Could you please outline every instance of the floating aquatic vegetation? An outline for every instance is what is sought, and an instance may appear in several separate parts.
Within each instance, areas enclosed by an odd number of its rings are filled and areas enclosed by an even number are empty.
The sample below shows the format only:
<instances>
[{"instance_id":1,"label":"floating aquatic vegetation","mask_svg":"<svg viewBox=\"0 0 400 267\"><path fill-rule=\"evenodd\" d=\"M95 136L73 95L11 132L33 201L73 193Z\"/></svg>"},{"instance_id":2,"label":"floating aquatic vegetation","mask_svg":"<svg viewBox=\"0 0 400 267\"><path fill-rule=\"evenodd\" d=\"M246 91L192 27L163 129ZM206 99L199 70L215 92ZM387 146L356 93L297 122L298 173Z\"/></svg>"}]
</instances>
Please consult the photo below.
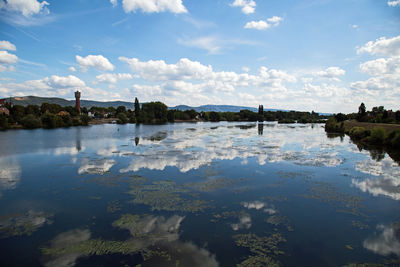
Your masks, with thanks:
<instances>
[{"instance_id":1,"label":"floating aquatic vegetation","mask_svg":"<svg viewBox=\"0 0 400 267\"><path fill-rule=\"evenodd\" d=\"M310 173L304 172L292 172L284 171L281 171L277 172L277 174L280 178L284 178L295 179L296 177L300 177L304 179L308 179L312 178L312 175Z\"/></svg>"},{"instance_id":2,"label":"floating aquatic vegetation","mask_svg":"<svg viewBox=\"0 0 400 267\"><path fill-rule=\"evenodd\" d=\"M279 262L274 259L274 257L285 254L278 247L281 242L286 242L286 239L278 233L274 233L269 236L265 236L261 237L251 233L249 234L241 234L233 236L233 240L234 239L237 246L248 248L253 255L251 255L245 260L236 266L280 266Z\"/></svg>"},{"instance_id":3,"label":"floating aquatic vegetation","mask_svg":"<svg viewBox=\"0 0 400 267\"><path fill-rule=\"evenodd\" d=\"M366 224L360 221L354 220L352 220L352 226L358 228L362 230L367 229L369 229L369 226Z\"/></svg>"},{"instance_id":4,"label":"floating aquatic vegetation","mask_svg":"<svg viewBox=\"0 0 400 267\"><path fill-rule=\"evenodd\" d=\"M209 179L205 181L195 183L185 184L186 187L193 188L201 192L211 192L220 189L235 185L237 182L231 179L223 178L218 178L214 179Z\"/></svg>"},{"instance_id":5,"label":"floating aquatic vegetation","mask_svg":"<svg viewBox=\"0 0 400 267\"><path fill-rule=\"evenodd\" d=\"M108 202L107 211L111 213L114 213L120 210L121 210L121 208L120 204L118 200L115 200Z\"/></svg>"},{"instance_id":6,"label":"floating aquatic vegetation","mask_svg":"<svg viewBox=\"0 0 400 267\"><path fill-rule=\"evenodd\" d=\"M285 196L280 195L276 196L267 196L263 198L271 202L284 202L288 201L288 198Z\"/></svg>"},{"instance_id":7,"label":"floating aquatic vegetation","mask_svg":"<svg viewBox=\"0 0 400 267\"><path fill-rule=\"evenodd\" d=\"M275 226L284 225L287 229L289 231L294 231L292 226L291 226L289 221L287 217L282 215L271 215L267 220L268 223L271 224Z\"/></svg>"},{"instance_id":8,"label":"floating aquatic vegetation","mask_svg":"<svg viewBox=\"0 0 400 267\"><path fill-rule=\"evenodd\" d=\"M318 201L329 203L336 203L340 208L336 210L339 212L350 214L357 216L363 216L368 217L359 210L363 208L361 204L362 198L358 196L353 196L346 193L342 193L337 191L335 187L328 183L322 182L315 182L315 185L309 189L310 195L300 195L305 198L320 200Z\"/></svg>"},{"instance_id":9,"label":"floating aquatic vegetation","mask_svg":"<svg viewBox=\"0 0 400 267\"><path fill-rule=\"evenodd\" d=\"M136 204L143 204L151 207L152 210L179 211L186 212L193 212L193 213L201 211L206 208L206 201L198 199L188 198L183 198L181 193L188 193L188 190L182 187L178 187L174 182L166 180L167 181L161 181L153 182L152 184L131 186L131 189L128 193L134 197L132 202Z\"/></svg>"},{"instance_id":10,"label":"floating aquatic vegetation","mask_svg":"<svg viewBox=\"0 0 400 267\"><path fill-rule=\"evenodd\" d=\"M50 219L53 215L42 212L38 212L31 210L26 213L18 214L5 215L0 217L0 236L4 238L8 238L9 237L26 235L30 236L36 231L43 226L47 224L52 224L52 221Z\"/></svg>"}]
</instances>

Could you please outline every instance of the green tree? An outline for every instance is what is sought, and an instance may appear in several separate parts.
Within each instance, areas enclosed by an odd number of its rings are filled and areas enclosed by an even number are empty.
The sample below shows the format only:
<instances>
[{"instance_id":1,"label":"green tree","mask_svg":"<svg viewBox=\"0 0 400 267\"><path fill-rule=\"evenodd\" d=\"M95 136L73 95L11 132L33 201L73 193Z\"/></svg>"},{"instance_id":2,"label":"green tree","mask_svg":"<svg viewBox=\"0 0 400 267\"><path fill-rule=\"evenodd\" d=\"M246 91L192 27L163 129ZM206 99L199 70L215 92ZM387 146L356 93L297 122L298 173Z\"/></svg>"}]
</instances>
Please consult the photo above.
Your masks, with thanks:
<instances>
[{"instance_id":1,"label":"green tree","mask_svg":"<svg viewBox=\"0 0 400 267\"><path fill-rule=\"evenodd\" d=\"M9 127L8 123L8 119L6 115L1 114L0 117L0 129L7 129Z\"/></svg>"},{"instance_id":2,"label":"green tree","mask_svg":"<svg viewBox=\"0 0 400 267\"><path fill-rule=\"evenodd\" d=\"M19 105L16 105L12 107L10 111L10 114L16 122L20 123L21 119L25 116L25 108L23 106Z\"/></svg>"},{"instance_id":3,"label":"green tree","mask_svg":"<svg viewBox=\"0 0 400 267\"><path fill-rule=\"evenodd\" d=\"M366 108L364 103L360 103L362 104L359 106L358 115L358 121L363 121L364 118L366 114Z\"/></svg>"},{"instance_id":4,"label":"green tree","mask_svg":"<svg viewBox=\"0 0 400 267\"><path fill-rule=\"evenodd\" d=\"M116 109L116 113L117 115L121 113L126 113L126 107L124 106L120 106Z\"/></svg>"},{"instance_id":5,"label":"green tree","mask_svg":"<svg viewBox=\"0 0 400 267\"><path fill-rule=\"evenodd\" d=\"M46 112L46 113L42 115L41 120L42 124L44 128L53 129L51 128L56 128L56 115L48 112Z\"/></svg>"},{"instance_id":6,"label":"green tree","mask_svg":"<svg viewBox=\"0 0 400 267\"><path fill-rule=\"evenodd\" d=\"M125 113L122 113L122 112L118 114L117 117L117 123L120 124L124 124L128 123L129 120Z\"/></svg>"},{"instance_id":7,"label":"green tree","mask_svg":"<svg viewBox=\"0 0 400 267\"><path fill-rule=\"evenodd\" d=\"M140 112L140 106L139 101L137 97L135 97L134 110L136 117L138 117Z\"/></svg>"},{"instance_id":8,"label":"green tree","mask_svg":"<svg viewBox=\"0 0 400 267\"><path fill-rule=\"evenodd\" d=\"M213 111L209 113L209 117L210 121L215 122L221 121L220 120L220 114L216 112Z\"/></svg>"},{"instance_id":9,"label":"green tree","mask_svg":"<svg viewBox=\"0 0 400 267\"><path fill-rule=\"evenodd\" d=\"M25 109L25 114L27 115L31 114L37 117L40 116L40 108L38 106L34 105L28 105Z\"/></svg>"},{"instance_id":10,"label":"green tree","mask_svg":"<svg viewBox=\"0 0 400 267\"><path fill-rule=\"evenodd\" d=\"M22 118L21 123L24 128L31 129L40 128L41 126L41 121L36 116L32 114L29 114Z\"/></svg>"}]
</instances>

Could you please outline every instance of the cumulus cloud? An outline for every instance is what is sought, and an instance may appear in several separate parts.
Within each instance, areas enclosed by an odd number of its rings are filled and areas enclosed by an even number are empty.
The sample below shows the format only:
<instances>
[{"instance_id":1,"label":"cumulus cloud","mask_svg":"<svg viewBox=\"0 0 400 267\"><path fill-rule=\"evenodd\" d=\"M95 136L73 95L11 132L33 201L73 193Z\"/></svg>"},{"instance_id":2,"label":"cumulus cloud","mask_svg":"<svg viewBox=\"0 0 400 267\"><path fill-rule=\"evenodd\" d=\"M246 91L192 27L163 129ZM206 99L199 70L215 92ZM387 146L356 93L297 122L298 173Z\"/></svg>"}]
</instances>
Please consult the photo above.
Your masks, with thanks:
<instances>
[{"instance_id":1,"label":"cumulus cloud","mask_svg":"<svg viewBox=\"0 0 400 267\"><path fill-rule=\"evenodd\" d=\"M315 74L320 77L325 78L331 79L337 81L339 81L339 77L345 75L346 71L338 67L330 67L326 69L321 71L316 72Z\"/></svg>"},{"instance_id":2,"label":"cumulus cloud","mask_svg":"<svg viewBox=\"0 0 400 267\"><path fill-rule=\"evenodd\" d=\"M113 7L117 6L118 2L117 0L110 0L110 4L111 3Z\"/></svg>"},{"instance_id":3,"label":"cumulus cloud","mask_svg":"<svg viewBox=\"0 0 400 267\"><path fill-rule=\"evenodd\" d=\"M15 12L22 13L23 16L28 17L42 12L47 13L49 13L47 7L49 3L45 1L40 2L36 0L9 0L5 1L1 0L0 3L0 9L6 9L4 10Z\"/></svg>"},{"instance_id":4,"label":"cumulus cloud","mask_svg":"<svg viewBox=\"0 0 400 267\"><path fill-rule=\"evenodd\" d=\"M275 17L270 18L265 21L264 20L254 21L247 22L244 27L244 28L249 29L264 30L269 28L278 26L283 19L283 18L277 16L273 16Z\"/></svg>"},{"instance_id":5,"label":"cumulus cloud","mask_svg":"<svg viewBox=\"0 0 400 267\"><path fill-rule=\"evenodd\" d=\"M400 75L400 57L394 57L392 58L381 58L365 62L361 64L360 65L360 70L363 72L368 74L372 76L387 74L393 74Z\"/></svg>"},{"instance_id":6,"label":"cumulus cloud","mask_svg":"<svg viewBox=\"0 0 400 267\"><path fill-rule=\"evenodd\" d=\"M106 73L108 74L103 74L96 76L96 78L98 82L114 84L117 83L118 80L126 80L133 79L133 77L131 74L127 73L117 73L119 74L112 73L114 74Z\"/></svg>"},{"instance_id":7,"label":"cumulus cloud","mask_svg":"<svg viewBox=\"0 0 400 267\"><path fill-rule=\"evenodd\" d=\"M368 238L363 242L363 246L367 249L376 253L380 255L387 256L391 254L396 254L394 255L400 256L400 242L399 238L400 228L400 224L398 223L389 226L381 225L377 225L377 230L381 232L380 235Z\"/></svg>"},{"instance_id":8,"label":"cumulus cloud","mask_svg":"<svg viewBox=\"0 0 400 267\"><path fill-rule=\"evenodd\" d=\"M370 41L365 44L364 46L360 47L357 51L358 54L364 53L368 53L372 55L381 55L391 57L396 56L400 56L400 36L398 36L391 38L387 39L386 37L382 37L374 41Z\"/></svg>"},{"instance_id":9,"label":"cumulus cloud","mask_svg":"<svg viewBox=\"0 0 400 267\"><path fill-rule=\"evenodd\" d=\"M67 69L72 72L76 72L76 68L72 66Z\"/></svg>"},{"instance_id":10,"label":"cumulus cloud","mask_svg":"<svg viewBox=\"0 0 400 267\"><path fill-rule=\"evenodd\" d=\"M396 6L400 6L400 0L392 0L394 1L389 1L387 2L388 6L395 7Z\"/></svg>"},{"instance_id":11,"label":"cumulus cloud","mask_svg":"<svg viewBox=\"0 0 400 267\"><path fill-rule=\"evenodd\" d=\"M77 89L82 90L93 93L91 89L87 87L84 82L77 77L72 75L66 76L62 76L52 75L52 76L37 80L29 80L22 83L14 83L0 84L0 91L1 91L8 95L24 96L25 95L43 95L56 96L72 94L73 90Z\"/></svg>"},{"instance_id":12,"label":"cumulus cloud","mask_svg":"<svg viewBox=\"0 0 400 267\"><path fill-rule=\"evenodd\" d=\"M256 2L253 0L235 0L231 5L231 6L236 7L241 7L244 14L251 14L255 12Z\"/></svg>"},{"instance_id":13,"label":"cumulus cloud","mask_svg":"<svg viewBox=\"0 0 400 267\"><path fill-rule=\"evenodd\" d=\"M0 64L13 64L17 62L18 61L18 57L16 55L8 53L7 51L0 51Z\"/></svg>"},{"instance_id":14,"label":"cumulus cloud","mask_svg":"<svg viewBox=\"0 0 400 267\"><path fill-rule=\"evenodd\" d=\"M84 87L85 85L85 83L77 77L73 75L66 76L62 76L52 75L54 76L44 78L43 81L45 83L52 87L62 88L71 87Z\"/></svg>"},{"instance_id":15,"label":"cumulus cloud","mask_svg":"<svg viewBox=\"0 0 400 267\"><path fill-rule=\"evenodd\" d=\"M85 72L86 71L90 68L94 68L98 70L109 71L115 70L115 66L113 64L112 65L108 59L101 55L89 55L85 57L82 57L78 55L76 57L77 64L78 63L81 70Z\"/></svg>"},{"instance_id":16,"label":"cumulus cloud","mask_svg":"<svg viewBox=\"0 0 400 267\"><path fill-rule=\"evenodd\" d=\"M0 41L0 50L3 50L16 51L16 46L8 41Z\"/></svg>"},{"instance_id":17,"label":"cumulus cloud","mask_svg":"<svg viewBox=\"0 0 400 267\"><path fill-rule=\"evenodd\" d=\"M187 13L187 10L183 4L181 0L122 0L123 9L126 13L133 12L140 10L145 13L158 13L167 11L178 14L181 13ZM111 4L112 3L117 1L111 0Z\"/></svg>"}]
</instances>

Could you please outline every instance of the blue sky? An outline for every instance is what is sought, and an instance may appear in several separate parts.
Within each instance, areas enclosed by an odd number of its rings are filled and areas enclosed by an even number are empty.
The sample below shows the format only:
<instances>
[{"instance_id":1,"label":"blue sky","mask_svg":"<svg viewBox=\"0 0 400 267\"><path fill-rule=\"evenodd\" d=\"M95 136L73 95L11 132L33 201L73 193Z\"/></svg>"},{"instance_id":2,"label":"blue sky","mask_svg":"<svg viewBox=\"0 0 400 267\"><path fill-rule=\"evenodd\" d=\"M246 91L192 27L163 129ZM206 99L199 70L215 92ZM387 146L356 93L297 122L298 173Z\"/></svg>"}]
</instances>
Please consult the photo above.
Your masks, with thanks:
<instances>
[{"instance_id":1,"label":"blue sky","mask_svg":"<svg viewBox=\"0 0 400 267\"><path fill-rule=\"evenodd\" d=\"M275 108L325 112L354 112L363 101L369 110L374 106L383 105L389 109L400 110L400 0L267 0L97 0L44 1L30 0L0 0L0 97L32 95L58 97L72 99L74 90L82 90L82 98L94 100L123 100L132 101L137 96L141 102L162 101L169 106L184 104L190 105L215 104L243 105L256 107L261 103L266 108Z\"/></svg>"}]
</instances>

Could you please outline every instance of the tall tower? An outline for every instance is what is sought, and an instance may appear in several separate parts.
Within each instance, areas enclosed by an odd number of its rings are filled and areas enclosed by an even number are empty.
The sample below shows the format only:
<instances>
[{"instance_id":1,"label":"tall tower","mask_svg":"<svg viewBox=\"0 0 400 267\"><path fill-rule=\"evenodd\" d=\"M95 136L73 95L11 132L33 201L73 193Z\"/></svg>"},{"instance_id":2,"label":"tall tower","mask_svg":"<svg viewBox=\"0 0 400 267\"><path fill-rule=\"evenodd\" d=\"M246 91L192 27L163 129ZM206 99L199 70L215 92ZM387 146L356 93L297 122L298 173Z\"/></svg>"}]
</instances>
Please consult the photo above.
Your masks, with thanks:
<instances>
[{"instance_id":1,"label":"tall tower","mask_svg":"<svg viewBox=\"0 0 400 267\"><path fill-rule=\"evenodd\" d=\"M75 107L78 111L80 115L81 112L80 103L81 92L77 91L75 93L76 103Z\"/></svg>"}]
</instances>

